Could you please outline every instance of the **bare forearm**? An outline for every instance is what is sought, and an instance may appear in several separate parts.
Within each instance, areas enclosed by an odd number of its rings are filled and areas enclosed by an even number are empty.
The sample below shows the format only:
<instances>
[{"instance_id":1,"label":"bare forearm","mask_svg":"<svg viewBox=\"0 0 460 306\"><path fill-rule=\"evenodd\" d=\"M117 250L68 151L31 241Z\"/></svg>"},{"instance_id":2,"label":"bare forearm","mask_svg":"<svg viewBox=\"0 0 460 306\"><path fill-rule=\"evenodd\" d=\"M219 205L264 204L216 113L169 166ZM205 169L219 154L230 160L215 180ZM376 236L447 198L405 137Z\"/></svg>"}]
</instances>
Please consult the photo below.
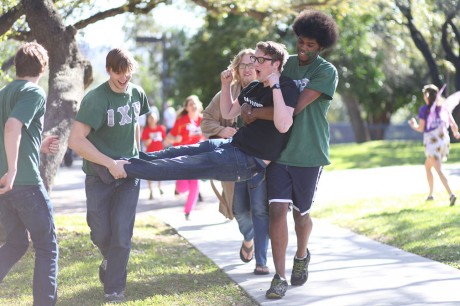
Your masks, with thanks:
<instances>
[{"instance_id":1,"label":"bare forearm","mask_svg":"<svg viewBox=\"0 0 460 306\"><path fill-rule=\"evenodd\" d=\"M141 146L141 142L140 138L141 134L140 126L137 122L136 124L135 133L136 133L135 138L136 136L136 141L137 149L140 150Z\"/></svg>"},{"instance_id":2,"label":"bare forearm","mask_svg":"<svg viewBox=\"0 0 460 306\"><path fill-rule=\"evenodd\" d=\"M221 88L220 105L221 114L224 119L232 119L239 115L239 106L238 101L233 101L232 93L229 85L223 84Z\"/></svg>"},{"instance_id":3,"label":"bare forearm","mask_svg":"<svg viewBox=\"0 0 460 306\"><path fill-rule=\"evenodd\" d=\"M316 91L311 89L304 89L300 94L297 105L296 106L294 111L294 115L296 115L302 111L304 109L310 104L314 102L317 98L321 96L321 92Z\"/></svg>"},{"instance_id":4,"label":"bare forearm","mask_svg":"<svg viewBox=\"0 0 460 306\"><path fill-rule=\"evenodd\" d=\"M254 119L273 120L274 118L274 107L265 107L261 108L252 108L251 113L251 117Z\"/></svg>"},{"instance_id":5,"label":"bare forearm","mask_svg":"<svg viewBox=\"0 0 460 306\"><path fill-rule=\"evenodd\" d=\"M293 122L293 116L294 108L286 106L281 90L273 90L274 110L274 123L279 132L284 133L288 131L291 126Z\"/></svg>"},{"instance_id":6,"label":"bare forearm","mask_svg":"<svg viewBox=\"0 0 460 306\"><path fill-rule=\"evenodd\" d=\"M82 157L87 160L104 166L109 168L115 164L114 160L106 155L100 152L87 138L83 138L69 137L69 147Z\"/></svg>"},{"instance_id":7,"label":"bare forearm","mask_svg":"<svg viewBox=\"0 0 460 306\"><path fill-rule=\"evenodd\" d=\"M22 124L19 125L18 122L15 122L8 120L5 125L4 138L4 144L5 148L8 167L8 172L17 172L17 167L19 151L21 136L21 130Z\"/></svg>"}]
</instances>

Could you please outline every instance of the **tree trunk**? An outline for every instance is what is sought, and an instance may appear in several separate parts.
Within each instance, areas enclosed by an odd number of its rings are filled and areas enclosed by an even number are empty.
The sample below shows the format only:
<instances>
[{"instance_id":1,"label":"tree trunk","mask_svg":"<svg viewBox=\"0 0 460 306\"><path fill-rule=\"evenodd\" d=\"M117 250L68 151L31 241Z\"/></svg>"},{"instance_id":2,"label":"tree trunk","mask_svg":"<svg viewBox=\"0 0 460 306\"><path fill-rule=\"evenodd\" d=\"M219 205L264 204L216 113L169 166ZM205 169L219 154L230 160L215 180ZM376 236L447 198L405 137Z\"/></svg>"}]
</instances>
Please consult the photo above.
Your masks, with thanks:
<instances>
[{"instance_id":1,"label":"tree trunk","mask_svg":"<svg viewBox=\"0 0 460 306\"><path fill-rule=\"evenodd\" d=\"M75 38L76 30L71 26L65 27L51 0L22 0L26 15L26 19L32 32L38 43L42 44L48 51L50 60L49 71L49 89L44 124L44 134L58 135L60 139L60 146L59 153L55 155L41 155L40 171L46 187L49 191L55 175L66 151L71 122L75 116L79 103L84 95L85 81L85 69L90 69L88 62L81 57ZM91 79L90 75L86 74L87 78Z\"/></svg>"},{"instance_id":2,"label":"tree trunk","mask_svg":"<svg viewBox=\"0 0 460 306\"><path fill-rule=\"evenodd\" d=\"M371 140L384 140L385 136L386 130L390 123L390 118L391 116L386 113L380 113L382 114L375 115L371 115L368 119L368 125L369 127Z\"/></svg>"},{"instance_id":3,"label":"tree trunk","mask_svg":"<svg viewBox=\"0 0 460 306\"><path fill-rule=\"evenodd\" d=\"M356 143L361 143L369 141L371 139L370 136L369 131L361 117L361 113L359 105L353 97L343 94L341 95L347 109L347 112L349 116L354 134Z\"/></svg>"}]
</instances>

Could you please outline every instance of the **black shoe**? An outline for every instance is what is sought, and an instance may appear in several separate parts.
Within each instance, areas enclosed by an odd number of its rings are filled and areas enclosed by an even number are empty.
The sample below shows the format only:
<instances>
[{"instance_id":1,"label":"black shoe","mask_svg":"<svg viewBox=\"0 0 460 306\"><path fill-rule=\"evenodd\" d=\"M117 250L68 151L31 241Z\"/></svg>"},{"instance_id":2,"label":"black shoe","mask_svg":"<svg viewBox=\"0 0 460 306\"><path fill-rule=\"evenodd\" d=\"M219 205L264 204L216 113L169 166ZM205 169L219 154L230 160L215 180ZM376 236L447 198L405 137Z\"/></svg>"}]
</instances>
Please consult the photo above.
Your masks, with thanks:
<instances>
[{"instance_id":1,"label":"black shoe","mask_svg":"<svg viewBox=\"0 0 460 306\"><path fill-rule=\"evenodd\" d=\"M203 202L203 198L200 192L198 195L198 202Z\"/></svg>"},{"instance_id":2,"label":"black shoe","mask_svg":"<svg viewBox=\"0 0 460 306\"><path fill-rule=\"evenodd\" d=\"M103 259L99 267L99 279L102 284L104 284L105 277L107 266L107 259Z\"/></svg>"},{"instance_id":3,"label":"black shoe","mask_svg":"<svg viewBox=\"0 0 460 306\"><path fill-rule=\"evenodd\" d=\"M185 220L188 220L186 221L190 220L189 216L190 218L190 213L185 213Z\"/></svg>"},{"instance_id":4,"label":"black shoe","mask_svg":"<svg viewBox=\"0 0 460 306\"><path fill-rule=\"evenodd\" d=\"M307 254L306 258L302 259L300 259L294 258L294 262L291 277L291 285L296 286L300 286L306 283L306 282L308 278L308 267L310 260L310 253L307 248Z\"/></svg>"},{"instance_id":5,"label":"black shoe","mask_svg":"<svg viewBox=\"0 0 460 306\"><path fill-rule=\"evenodd\" d=\"M272 280L270 288L267 290L266 294L266 298L271 299L281 299L285 294L287 290L288 284L286 280L281 280L280 276L276 273L274 277Z\"/></svg>"},{"instance_id":6,"label":"black shoe","mask_svg":"<svg viewBox=\"0 0 460 306\"><path fill-rule=\"evenodd\" d=\"M454 206L456 201L456 196L453 194L452 193L449 200L450 202L450 206Z\"/></svg>"}]
</instances>

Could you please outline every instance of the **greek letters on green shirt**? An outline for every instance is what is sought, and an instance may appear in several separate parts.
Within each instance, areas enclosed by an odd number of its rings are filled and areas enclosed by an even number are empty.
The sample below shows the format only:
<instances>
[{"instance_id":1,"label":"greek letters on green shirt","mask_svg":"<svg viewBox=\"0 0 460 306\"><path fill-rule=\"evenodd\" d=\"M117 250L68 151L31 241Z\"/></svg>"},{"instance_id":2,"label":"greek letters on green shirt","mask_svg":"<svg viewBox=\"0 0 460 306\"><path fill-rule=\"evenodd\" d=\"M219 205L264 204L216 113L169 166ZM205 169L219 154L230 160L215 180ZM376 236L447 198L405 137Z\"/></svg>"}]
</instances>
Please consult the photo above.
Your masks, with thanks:
<instances>
[{"instance_id":1,"label":"greek letters on green shirt","mask_svg":"<svg viewBox=\"0 0 460 306\"><path fill-rule=\"evenodd\" d=\"M338 82L338 76L336 68L330 63L319 56L310 64L299 67L297 54L289 57L282 74L291 77L296 84L300 92L307 88L323 93L322 95L295 116L288 143L277 162L283 164L301 167L313 167L322 166L330 164L329 157L329 139L330 141L329 126L326 116L330 105L330 101L334 95Z\"/></svg>"},{"instance_id":2,"label":"greek letters on green shirt","mask_svg":"<svg viewBox=\"0 0 460 306\"><path fill-rule=\"evenodd\" d=\"M42 182L39 171L41 136L43 128L43 121L45 109L46 96L44 90L34 83L24 80L15 80L0 90L0 175L4 175L8 169L4 139L4 129L6 121L11 117L16 119L23 123L18 157L17 172L14 185L37 185Z\"/></svg>"},{"instance_id":3,"label":"greek letters on green shirt","mask_svg":"<svg viewBox=\"0 0 460 306\"><path fill-rule=\"evenodd\" d=\"M137 122L139 116L149 112L149 108L148 99L143 89L139 86L129 83L127 90L123 93L117 93L112 90L107 82L105 82L87 93L83 99L79 110L76 116L76 120L91 127L91 130L87 137L90 142L102 153L114 159L137 157L139 152L137 147L135 130ZM96 174L87 161L84 159L83 169L86 174Z\"/></svg>"}]
</instances>

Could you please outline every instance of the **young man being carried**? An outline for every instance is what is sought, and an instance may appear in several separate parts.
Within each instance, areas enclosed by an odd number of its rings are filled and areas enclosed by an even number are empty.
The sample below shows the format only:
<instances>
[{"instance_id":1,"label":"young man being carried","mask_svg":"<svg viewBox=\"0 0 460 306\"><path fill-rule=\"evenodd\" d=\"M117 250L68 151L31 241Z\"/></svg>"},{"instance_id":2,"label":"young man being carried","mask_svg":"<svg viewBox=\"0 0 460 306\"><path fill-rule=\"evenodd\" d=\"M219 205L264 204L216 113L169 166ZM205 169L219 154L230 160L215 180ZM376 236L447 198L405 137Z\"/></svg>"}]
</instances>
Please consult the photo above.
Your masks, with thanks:
<instances>
[{"instance_id":1,"label":"young man being carried","mask_svg":"<svg viewBox=\"0 0 460 306\"><path fill-rule=\"evenodd\" d=\"M282 68L286 60L287 52L284 45L269 41L257 43L255 55L250 57L256 71L258 82L254 82L242 90L238 98L234 100L230 89L233 76L231 70L226 70L221 73L221 80L222 86L220 103L223 117L228 119L236 117L240 114L241 105L247 103L256 108L262 108L273 105L275 112L274 120L257 120L250 124L239 129L232 139L213 139L204 141L194 145L174 147L161 151L148 154L141 154L140 159L132 158L127 161L118 161L117 169L108 169L114 178L120 178L126 176L152 180L199 179L213 179L225 181L241 181L248 180L264 169L269 162L277 160L289 137L289 131L293 121L293 113L298 97L298 91L292 79L281 75ZM104 175L104 169L100 169L100 176L110 180L111 176ZM123 176L119 175L122 163L126 172Z\"/></svg>"}]
</instances>

